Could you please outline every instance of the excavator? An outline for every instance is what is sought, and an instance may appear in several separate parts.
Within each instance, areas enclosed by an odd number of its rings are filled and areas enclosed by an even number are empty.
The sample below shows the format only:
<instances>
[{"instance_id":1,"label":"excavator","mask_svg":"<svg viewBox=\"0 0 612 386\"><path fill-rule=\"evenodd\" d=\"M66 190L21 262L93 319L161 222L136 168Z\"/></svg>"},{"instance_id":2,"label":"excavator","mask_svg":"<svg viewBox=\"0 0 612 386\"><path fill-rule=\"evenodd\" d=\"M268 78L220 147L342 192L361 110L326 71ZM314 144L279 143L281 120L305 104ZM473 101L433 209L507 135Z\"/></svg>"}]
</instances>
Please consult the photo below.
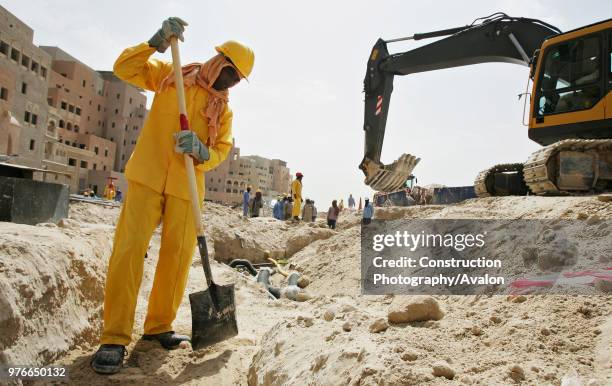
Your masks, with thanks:
<instances>
[{"instance_id":1,"label":"excavator","mask_svg":"<svg viewBox=\"0 0 612 386\"><path fill-rule=\"evenodd\" d=\"M386 165L381 162L381 154L394 77L404 75L483 63L498 62L512 63L526 66L530 68L525 97L529 97L528 137L544 147L532 154L525 163L499 164L479 173L473 184L478 197L533 194L544 195L576 195L593 194L612 190L612 18L566 32L540 20L509 16L501 12L473 20L470 25L414 35L403 38L377 41L370 54L364 81L365 103L364 125L365 137L364 157L359 167L365 175L365 184L378 191L391 192L403 188L420 159L410 154L403 154L393 163ZM408 40L418 40L438 37L443 38L406 52L389 54L387 43Z\"/></svg>"}]
</instances>

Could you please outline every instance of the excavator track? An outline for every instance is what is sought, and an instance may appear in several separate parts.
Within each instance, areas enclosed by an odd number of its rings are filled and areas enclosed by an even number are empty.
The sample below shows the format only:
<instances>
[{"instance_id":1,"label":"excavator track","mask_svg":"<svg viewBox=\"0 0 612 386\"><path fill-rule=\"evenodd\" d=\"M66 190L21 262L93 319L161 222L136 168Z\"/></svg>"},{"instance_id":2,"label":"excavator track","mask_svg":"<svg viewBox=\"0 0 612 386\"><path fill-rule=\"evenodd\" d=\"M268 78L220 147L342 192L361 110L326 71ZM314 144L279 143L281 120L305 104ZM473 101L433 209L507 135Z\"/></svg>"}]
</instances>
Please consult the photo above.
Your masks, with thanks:
<instances>
[{"instance_id":1,"label":"excavator track","mask_svg":"<svg viewBox=\"0 0 612 386\"><path fill-rule=\"evenodd\" d=\"M590 194L609 190L612 185L612 139L566 139L545 147L531 155L524 166L524 174L525 182L533 194L541 195L557 195L564 194L573 195Z\"/></svg>"},{"instance_id":2,"label":"excavator track","mask_svg":"<svg viewBox=\"0 0 612 386\"><path fill-rule=\"evenodd\" d=\"M475 192L478 197L503 196L507 195L526 194L526 188L522 183L523 167L523 163L512 163L510 164L499 164L494 166L479 173L475 180L474 184ZM496 185L497 179L495 177L506 173L510 174L511 173L516 175L514 183L518 187L509 191L505 187L503 189Z\"/></svg>"}]
</instances>

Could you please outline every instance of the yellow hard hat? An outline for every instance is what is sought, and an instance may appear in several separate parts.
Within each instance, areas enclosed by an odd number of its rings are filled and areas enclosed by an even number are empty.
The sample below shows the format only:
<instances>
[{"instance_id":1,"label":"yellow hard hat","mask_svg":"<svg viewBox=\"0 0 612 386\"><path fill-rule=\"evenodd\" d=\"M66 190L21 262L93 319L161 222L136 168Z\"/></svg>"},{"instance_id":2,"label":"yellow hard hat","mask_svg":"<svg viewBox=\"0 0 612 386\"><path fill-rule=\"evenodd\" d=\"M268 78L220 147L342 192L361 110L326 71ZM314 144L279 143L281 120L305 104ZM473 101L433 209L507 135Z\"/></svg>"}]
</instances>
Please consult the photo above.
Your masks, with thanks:
<instances>
[{"instance_id":1,"label":"yellow hard hat","mask_svg":"<svg viewBox=\"0 0 612 386\"><path fill-rule=\"evenodd\" d=\"M232 40L230 40L220 45L215 47L216 51L223 54L231 60L238 70L243 78L247 78L250 74L254 64L255 55L252 49L242 43Z\"/></svg>"}]
</instances>

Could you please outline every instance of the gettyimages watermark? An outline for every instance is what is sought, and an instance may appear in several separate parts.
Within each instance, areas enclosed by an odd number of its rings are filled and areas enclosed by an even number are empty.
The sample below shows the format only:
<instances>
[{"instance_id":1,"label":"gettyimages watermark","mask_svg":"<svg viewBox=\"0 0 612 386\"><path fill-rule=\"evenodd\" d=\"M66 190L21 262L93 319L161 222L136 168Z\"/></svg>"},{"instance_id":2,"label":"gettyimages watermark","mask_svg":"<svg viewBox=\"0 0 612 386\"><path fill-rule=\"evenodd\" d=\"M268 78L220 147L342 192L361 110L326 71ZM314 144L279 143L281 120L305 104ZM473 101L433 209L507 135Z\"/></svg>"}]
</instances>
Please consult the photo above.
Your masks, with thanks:
<instances>
[{"instance_id":1,"label":"gettyimages watermark","mask_svg":"<svg viewBox=\"0 0 612 386\"><path fill-rule=\"evenodd\" d=\"M612 281L612 221L604 220L587 222L578 220L490 220L400 219L396 220L373 220L369 225L362 225L361 240L361 286L363 294L455 294L460 295L483 294L516 294L529 293L552 294L607 294Z\"/></svg>"}]
</instances>

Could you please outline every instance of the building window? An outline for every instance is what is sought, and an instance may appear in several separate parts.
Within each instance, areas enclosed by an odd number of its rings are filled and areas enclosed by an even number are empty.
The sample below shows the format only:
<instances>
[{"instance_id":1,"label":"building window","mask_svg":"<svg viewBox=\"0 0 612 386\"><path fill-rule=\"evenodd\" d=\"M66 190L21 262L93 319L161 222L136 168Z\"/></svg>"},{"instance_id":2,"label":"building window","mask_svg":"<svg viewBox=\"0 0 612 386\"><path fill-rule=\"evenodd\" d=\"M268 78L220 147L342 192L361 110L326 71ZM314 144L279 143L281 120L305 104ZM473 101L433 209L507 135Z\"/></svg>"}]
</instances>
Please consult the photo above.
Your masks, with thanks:
<instances>
[{"instance_id":1,"label":"building window","mask_svg":"<svg viewBox=\"0 0 612 386\"><path fill-rule=\"evenodd\" d=\"M71 131L72 129L72 123L68 122L67 125L67 130Z\"/></svg>"},{"instance_id":2,"label":"building window","mask_svg":"<svg viewBox=\"0 0 612 386\"><path fill-rule=\"evenodd\" d=\"M35 141L36 140L32 139L31 138L30 143L29 149L32 151L35 149Z\"/></svg>"},{"instance_id":3,"label":"building window","mask_svg":"<svg viewBox=\"0 0 612 386\"><path fill-rule=\"evenodd\" d=\"M31 115L29 111L25 111L24 117L24 121L29 123L30 121L30 117Z\"/></svg>"},{"instance_id":4,"label":"building window","mask_svg":"<svg viewBox=\"0 0 612 386\"><path fill-rule=\"evenodd\" d=\"M122 158L120 159L125 160L125 154L122 154Z\"/></svg>"},{"instance_id":5,"label":"building window","mask_svg":"<svg viewBox=\"0 0 612 386\"><path fill-rule=\"evenodd\" d=\"M79 144L79 148L81 149L85 149L85 144Z\"/></svg>"},{"instance_id":6,"label":"building window","mask_svg":"<svg viewBox=\"0 0 612 386\"><path fill-rule=\"evenodd\" d=\"M62 120L59 121L59 126L60 128L64 128L65 126L65 122Z\"/></svg>"},{"instance_id":7,"label":"building window","mask_svg":"<svg viewBox=\"0 0 612 386\"><path fill-rule=\"evenodd\" d=\"M101 110L101 106L99 103L97 106L97 111L99 112Z\"/></svg>"},{"instance_id":8,"label":"building window","mask_svg":"<svg viewBox=\"0 0 612 386\"><path fill-rule=\"evenodd\" d=\"M0 41L0 53L5 54L3 55L8 55L9 46L6 42L2 41Z\"/></svg>"},{"instance_id":9,"label":"building window","mask_svg":"<svg viewBox=\"0 0 612 386\"><path fill-rule=\"evenodd\" d=\"M132 99L130 96L129 100L129 104L132 104Z\"/></svg>"},{"instance_id":10,"label":"building window","mask_svg":"<svg viewBox=\"0 0 612 386\"><path fill-rule=\"evenodd\" d=\"M69 166L76 166L76 159L70 158L69 158L68 162Z\"/></svg>"},{"instance_id":11,"label":"building window","mask_svg":"<svg viewBox=\"0 0 612 386\"><path fill-rule=\"evenodd\" d=\"M116 98L119 99L120 99L120 94L118 94L120 93L116 94Z\"/></svg>"},{"instance_id":12,"label":"building window","mask_svg":"<svg viewBox=\"0 0 612 386\"><path fill-rule=\"evenodd\" d=\"M73 141L72 146L76 148L77 147L78 147L76 142L74 142Z\"/></svg>"},{"instance_id":13,"label":"building window","mask_svg":"<svg viewBox=\"0 0 612 386\"><path fill-rule=\"evenodd\" d=\"M126 145L126 141L124 138L123 143L124 147Z\"/></svg>"},{"instance_id":14,"label":"building window","mask_svg":"<svg viewBox=\"0 0 612 386\"><path fill-rule=\"evenodd\" d=\"M114 128L115 128L115 122L112 122L111 127Z\"/></svg>"},{"instance_id":15,"label":"building window","mask_svg":"<svg viewBox=\"0 0 612 386\"><path fill-rule=\"evenodd\" d=\"M11 51L11 59L16 62L18 62L19 61L20 53L16 48L12 48Z\"/></svg>"},{"instance_id":16,"label":"building window","mask_svg":"<svg viewBox=\"0 0 612 386\"><path fill-rule=\"evenodd\" d=\"M94 152L97 156L99 153L99 149L96 145L94 148Z\"/></svg>"},{"instance_id":17,"label":"building window","mask_svg":"<svg viewBox=\"0 0 612 386\"><path fill-rule=\"evenodd\" d=\"M32 114L31 117L31 123L34 125L38 124L37 123L37 116L36 114Z\"/></svg>"},{"instance_id":18,"label":"building window","mask_svg":"<svg viewBox=\"0 0 612 386\"><path fill-rule=\"evenodd\" d=\"M61 103L61 109L66 110L67 108L67 103L63 101Z\"/></svg>"},{"instance_id":19,"label":"building window","mask_svg":"<svg viewBox=\"0 0 612 386\"><path fill-rule=\"evenodd\" d=\"M79 115L80 117L81 113L81 108L77 107L76 106L75 111L76 115Z\"/></svg>"},{"instance_id":20,"label":"building window","mask_svg":"<svg viewBox=\"0 0 612 386\"><path fill-rule=\"evenodd\" d=\"M41 76L46 79L47 75L47 71L46 67L42 66L41 67Z\"/></svg>"},{"instance_id":21,"label":"building window","mask_svg":"<svg viewBox=\"0 0 612 386\"><path fill-rule=\"evenodd\" d=\"M97 170L97 165L95 162L93 165L93 170Z\"/></svg>"},{"instance_id":22,"label":"building window","mask_svg":"<svg viewBox=\"0 0 612 386\"><path fill-rule=\"evenodd\" d=\"M38 73L39 64L37 62L33 61L32 60L31 70L36 73Z\"/></svg>"},{"instance_id":23,"label":"building window","mask_svg":"<svg viewBox=\"0 0 612 386\"><path fill-rule=\"evenodd\" d=\"M80 167L83 168L87 168L87 162L85 161L80 161Z\"/></svg>"},{"instance_id":24,"label":"building window","mask_svg":"<svg viewBox=\"0 0 612 386\"><path fill-rule=\"evenodd\" d=\"M231 193L231 189L226 189L226 193Z\"/></svg>"},{"instance_id":25,"label":"building window","mask_svg":"<svg viewBox=\"0 0 612 386\"><path fill-rule=\"evenodd\" d=\"M86 80L82 80L82 87L86 87Z\"/></svg>"},{"instance_id":26,"label":"building window","mask_svg":"<svg viewBox=\"0 0 612 386\"><path fill-rule=\"evenodd\" d=\"M70 104L68 106L68 111L72 113L74 112L74 105Z\"/></svg>"},{"instance_id":27,"label":"building window","mask_svg":"<svg viewBox=\"0 0 612 386\"><path fill-rule=\"evenodd\" d=\"M27 94L27 83L23 82L22 81L21 90L22 94Z\"/></svg>"},{"instance_id":28,"label":"building window","mask_svg":"<svg viewBox=\"0 0 612 386\"><path fill-rule=\"evenodd\" d=\"M119 114L118 113L118 109L115 109L115 115Z\"/></svg>"},{"instance_id":29,"label":"building window","mask_svg":"<svg viewBox=\"0 0 612 386\"><path fill-rule=\"evenodd\" d=\"M22 55L21 63L23 67L25 67L27 69L29 68L30 60L30 58L28 56L24 55Z\"/></svg>"},{"instance_id":30,"label":"building window","mask_svg":"<svg viewBox=\"0 0 612 386\"><path fill-rule=\"evenodd\" d=\"M79 126L77 125L74 126L74 130L77 134L79 131Z\"/></svg>"},{"instance_id":31,"label":"building window","mask_svg":"<svg viewBox=\"0 0 612 386\"><path fill-rule=\"evenodd\" d=\"M7 100L8 100L8 89L1 87L0 90L0 99Z\"/></svg>"},{"instance_id":32,"label":"building window","mask_svg":"<svg viewBox=\"0 0 612 386\"><path fill-rule=\"evenodd\" d=\"M106 171L106 165L103 166L103 171Z\"/></svg>"},{"instance_id":33,"label":"building window","mask_svg":"<svg viewBox=\"0 0 612 386\"><path fill-rule=\"evenodd\" d=\"M105 149L104 156L107 157L108 157L108 149Z\"/></svg>"},{"instance_id":34,"label":"building window","mask_svg":"<svg viewBox=\"0 0 612 386\"><path fill-rule=\"evenodd\" d=\"M49 106L53 107L53 100L52 98L48 98L47 101Z\"/></svg>"}]
</instances>

